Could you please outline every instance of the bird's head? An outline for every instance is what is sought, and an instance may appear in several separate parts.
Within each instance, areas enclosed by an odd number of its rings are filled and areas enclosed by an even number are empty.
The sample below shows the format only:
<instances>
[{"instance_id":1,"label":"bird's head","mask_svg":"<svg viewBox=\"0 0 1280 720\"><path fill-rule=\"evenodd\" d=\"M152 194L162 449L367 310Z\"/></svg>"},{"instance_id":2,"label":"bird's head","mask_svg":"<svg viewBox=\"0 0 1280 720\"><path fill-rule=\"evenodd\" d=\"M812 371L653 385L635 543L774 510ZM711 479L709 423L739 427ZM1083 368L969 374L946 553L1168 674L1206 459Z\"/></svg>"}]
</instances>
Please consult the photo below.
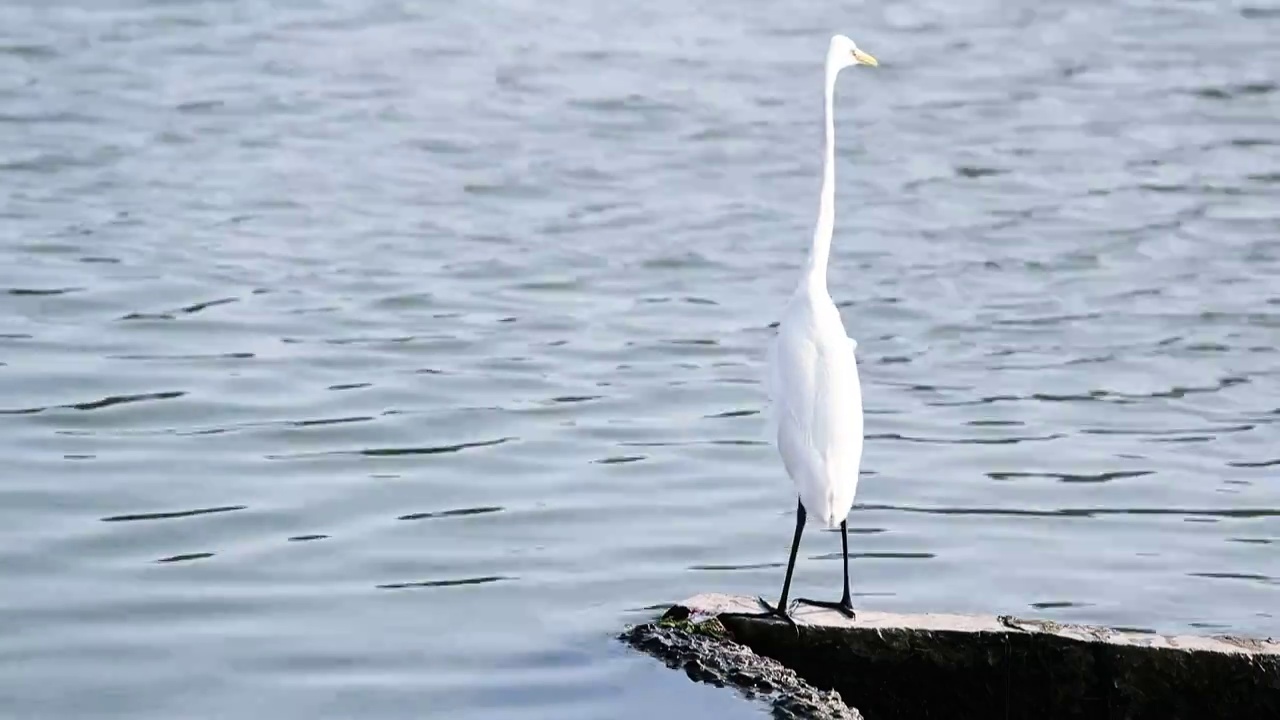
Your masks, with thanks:
<instances>
[{"instance_id":1,"label":"bird's head","mask_svg":"<svg viewBox=\"0 0 1280 720\"><path fill-rule=\"evenodd\" d=\"M878 66L878 61L870 54L858 48L855 42L846 36L842 35L836 35L831 39L827 59L827 66L828 72L837 72L847 67L858 65Z\"/></svg>"}]
</instances>

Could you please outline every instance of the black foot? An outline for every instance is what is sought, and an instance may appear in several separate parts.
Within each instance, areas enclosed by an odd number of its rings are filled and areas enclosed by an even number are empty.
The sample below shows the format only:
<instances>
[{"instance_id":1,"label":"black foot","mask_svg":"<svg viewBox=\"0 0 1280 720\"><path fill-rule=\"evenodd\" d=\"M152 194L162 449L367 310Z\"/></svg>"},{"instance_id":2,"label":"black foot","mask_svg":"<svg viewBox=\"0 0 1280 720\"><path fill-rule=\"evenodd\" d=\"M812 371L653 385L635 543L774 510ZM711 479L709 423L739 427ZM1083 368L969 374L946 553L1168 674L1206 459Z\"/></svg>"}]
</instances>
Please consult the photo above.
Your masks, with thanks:
<instances>
[{"instance_id":1,"label":"black foot","mask_svg":"<svg viewBox=\"0 0 1280 720\"><path fill-rule=\"evenodd\" d=\"M817 607L821 607L835 610L839 612L849 619L855 619L856 615L849 599L843 599L840 601L820 601L803 598L798 598L796 602Z\"/></svg>"},{"instance_id":2,"label":"black foot","mask_svg":"<svg viewBox=\"0 0 1280 720\"><path fill-rule=\"evenodd\" d=\"M765 608L767 612L761 615L767 617L779 617L794 627L795 623L787 611L785 607L775 607L771 605L762 597L757 597L758 602Z\"/></svg>"},{"instance_id":3,"label":"black foot","mask_svg":"<svg viewBox=\"0 0 1280 720\"><path fill-rule=\"evenodd\" d=\"M756 618L779 618L785 621L793 627L797 625L784 608L775 607L761 597L756 598L760 604L767 611L762 613L729 613L737 617Z\"/></svg>"}]
</instances>

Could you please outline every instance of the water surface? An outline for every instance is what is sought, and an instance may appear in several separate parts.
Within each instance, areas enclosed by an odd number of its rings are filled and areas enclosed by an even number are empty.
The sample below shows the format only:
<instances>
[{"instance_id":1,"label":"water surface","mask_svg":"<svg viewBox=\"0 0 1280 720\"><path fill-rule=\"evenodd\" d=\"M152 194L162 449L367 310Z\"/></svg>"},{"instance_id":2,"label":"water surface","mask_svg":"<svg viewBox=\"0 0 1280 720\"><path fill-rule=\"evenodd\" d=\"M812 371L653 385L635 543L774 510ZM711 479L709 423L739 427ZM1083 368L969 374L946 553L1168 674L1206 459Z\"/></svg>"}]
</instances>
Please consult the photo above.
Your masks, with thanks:
<instances>
[{"instance_id":1,"label":"water surface","mask_svg":"<svg viewBox=\"0 0 1280 720\"><path fill-rule=\"evenodd\" d=\"M629 653L612 634L695 591L776 594L791 534L793 498L760 419L763 348L807 252L820 170L821 57L831 31L849 32L882 66L846 72L839 87L838 216L830 285L859 348L869 434L851 546L857 605L877 609L1006 612L1174 632L1280 633L1280 74L1280 10L1268 4L1191 2L792 4L785 10L724 2L611 5L503 0L445 5L339 0L319 3L13 2L0 9L0 512L0 708L7 717L753 718L761 709ZM837 535L810 531L796 575L800 594L836 596L840 578Z\"/></svg>"}]
</instances>

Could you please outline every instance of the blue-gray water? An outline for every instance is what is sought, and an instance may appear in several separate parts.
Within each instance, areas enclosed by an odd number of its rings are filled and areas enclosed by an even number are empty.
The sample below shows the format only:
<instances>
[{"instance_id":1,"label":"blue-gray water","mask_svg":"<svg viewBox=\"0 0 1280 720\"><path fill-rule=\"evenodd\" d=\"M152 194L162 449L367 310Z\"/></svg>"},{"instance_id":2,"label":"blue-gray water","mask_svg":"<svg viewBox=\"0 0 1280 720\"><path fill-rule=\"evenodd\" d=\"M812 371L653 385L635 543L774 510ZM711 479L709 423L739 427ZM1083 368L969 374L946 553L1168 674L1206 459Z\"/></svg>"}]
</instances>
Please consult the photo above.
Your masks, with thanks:
<instances>
[{"instance_id":1,"label":"blue-gray water","mask_svg":"<svg viewBox=\"0 0 1280 720\"><path fill-rule=\"evenodd\" d=\"M856 603L878 609L1010 612L1177 632L1280 633L1280 25L1274 1L790 3L485 0L481 3L28 1L0 8L0 716L15 718L642 718L751 717L760 709L626 651L612 634L695 591L776 594L792 528L792 494L759 418L763 347L804 257L817 203L822 55L831 32L848 32L882 64L843 73L838 96L838 223L830 285L859 346L869 433L852 542ZM797 567L801 594L839 593L838 536L811 531Z\"/></svg>"}]
</instances>

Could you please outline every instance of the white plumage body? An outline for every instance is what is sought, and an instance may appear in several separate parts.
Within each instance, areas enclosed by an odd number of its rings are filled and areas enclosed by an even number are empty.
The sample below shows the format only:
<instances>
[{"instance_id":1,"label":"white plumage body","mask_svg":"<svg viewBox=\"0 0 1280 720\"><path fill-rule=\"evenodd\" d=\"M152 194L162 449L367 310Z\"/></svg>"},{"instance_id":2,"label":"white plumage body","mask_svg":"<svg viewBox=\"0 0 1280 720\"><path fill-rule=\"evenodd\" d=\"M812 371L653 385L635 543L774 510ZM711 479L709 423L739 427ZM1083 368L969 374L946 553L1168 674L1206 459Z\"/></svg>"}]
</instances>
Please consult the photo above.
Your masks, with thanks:
<instances>
[{"instance_id":1,"label":"white plumage body","mask_svg":"<svg viewBox=\"0 0 1280 720\"><path fill-rule=\"evenodd\" d=\"M863 441L863 422L860 385L855 355L856 343L846 335L839 312L823 286L813 278L805 278L786 306L770 354L768 385L772 403L774 438L786 469L794 483L806 511L829 528L837 528L851 510L857 488Z\"/></svg>"}]
</instances>

